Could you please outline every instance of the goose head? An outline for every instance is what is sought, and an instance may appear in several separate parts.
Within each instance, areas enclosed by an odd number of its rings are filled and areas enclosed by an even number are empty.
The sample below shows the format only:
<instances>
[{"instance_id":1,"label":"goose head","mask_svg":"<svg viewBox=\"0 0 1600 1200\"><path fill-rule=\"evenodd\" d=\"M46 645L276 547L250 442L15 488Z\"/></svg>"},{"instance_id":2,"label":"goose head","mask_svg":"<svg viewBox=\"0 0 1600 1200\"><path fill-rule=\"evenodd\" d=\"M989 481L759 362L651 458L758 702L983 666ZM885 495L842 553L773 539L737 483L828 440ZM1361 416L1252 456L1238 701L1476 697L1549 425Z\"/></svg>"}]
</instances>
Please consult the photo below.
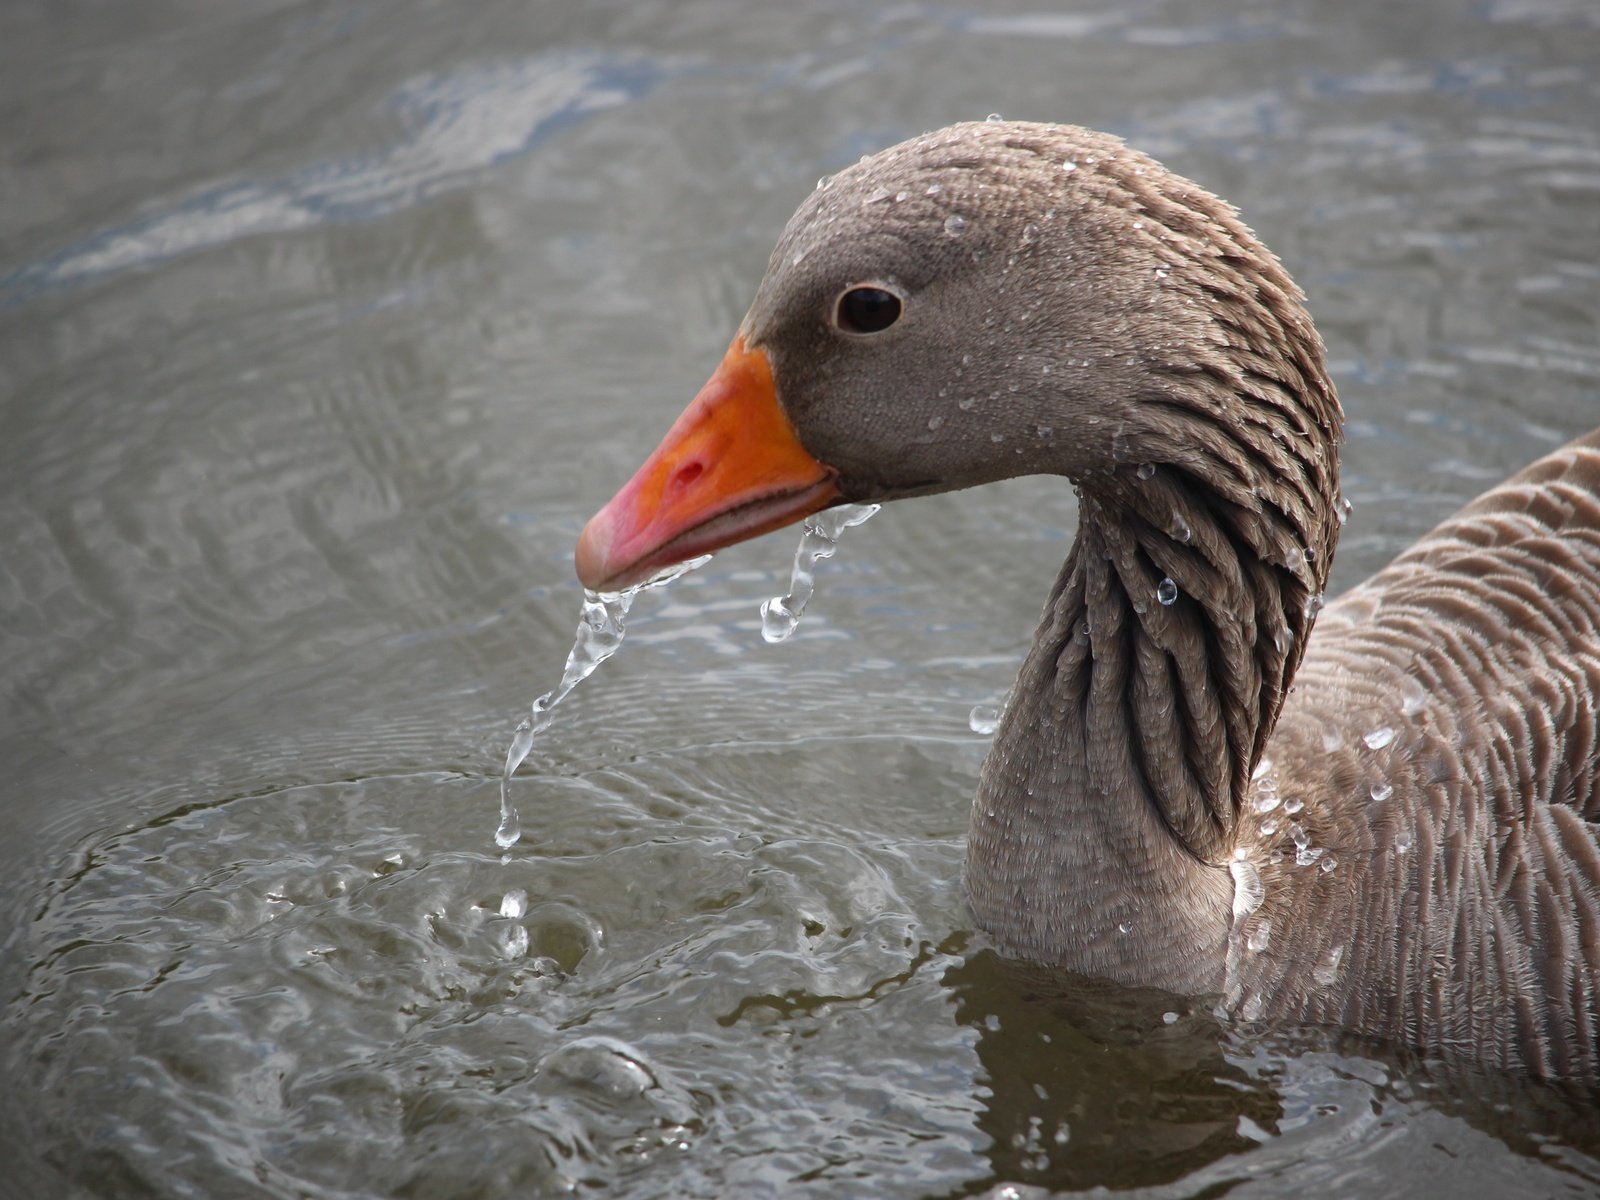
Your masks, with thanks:
<instances>
[{"instance_id":1,"label":"goose head","mask_svg":"<svg viewBox=\"0 0 1600 1200\"><path fill-rule=\"evenodd\" d=\"M591 589L618 590L683 559L757 535L836 503L891 500L1036 473L1067 475L1086 495L1131 493L1159 467L1180 491L1197 485L1247 509L1289 511L1287 529L1269 531L1263 553L1329 558L1338 407L1300 291L1226 204L1110 136L1071 126L985 121L953 126L889 148L821 182L784 229L748 314L716 372L637 474L583 530L576 553L577 575Z\"/></svg>"}]
</instances>

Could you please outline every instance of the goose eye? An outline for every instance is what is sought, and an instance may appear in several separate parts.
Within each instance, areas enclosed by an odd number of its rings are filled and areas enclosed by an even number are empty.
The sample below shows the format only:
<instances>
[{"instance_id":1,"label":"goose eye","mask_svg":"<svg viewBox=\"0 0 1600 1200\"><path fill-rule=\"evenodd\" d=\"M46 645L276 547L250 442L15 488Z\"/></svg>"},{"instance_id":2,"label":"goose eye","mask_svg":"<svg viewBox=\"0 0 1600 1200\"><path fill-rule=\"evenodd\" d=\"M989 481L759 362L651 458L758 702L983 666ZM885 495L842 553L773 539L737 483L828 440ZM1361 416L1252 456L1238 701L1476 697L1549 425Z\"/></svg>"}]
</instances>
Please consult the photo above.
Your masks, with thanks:
<instances>
[{"instance_id":1,"label":"goose eye","mask_svg":"<svg viewBox=\"0 0 1600 1200\"><path fill-rule=\"evenodd\" d=\"M839 299L837 309L837 325L843 330L864 335L879 332L895 323L902 311L902 301L895 293L879 287L863 286L849 289Z\"/></svg>"}]
</instances>

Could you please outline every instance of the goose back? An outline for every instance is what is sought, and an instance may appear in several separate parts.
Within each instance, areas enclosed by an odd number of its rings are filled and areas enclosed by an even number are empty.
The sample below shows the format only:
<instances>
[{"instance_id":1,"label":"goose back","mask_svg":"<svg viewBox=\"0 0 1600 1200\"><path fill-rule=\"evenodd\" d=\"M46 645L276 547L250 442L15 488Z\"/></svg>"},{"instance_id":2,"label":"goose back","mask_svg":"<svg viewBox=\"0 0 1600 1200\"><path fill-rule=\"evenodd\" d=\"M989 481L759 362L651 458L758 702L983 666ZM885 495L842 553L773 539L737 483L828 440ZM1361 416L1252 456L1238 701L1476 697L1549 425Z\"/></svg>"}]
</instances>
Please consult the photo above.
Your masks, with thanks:
<instances>
[{"instance_id":1,"label":"goose back","mask_svg":"<svg viewBox=\"0 0 1600 1200\"><path fill-rule=\"evenodd\" d=\"M1372 579L1331 604L1321 615L1247 806L1238 852L1261 873L1262 898L1230 934L1228 998L1243 1015L1294 1014L1444 1054L1467 1055L1512 1069L1600 1082L1600 497L1599 429L1538 461L1450 518Z\"/></svg>"}]
</instances>

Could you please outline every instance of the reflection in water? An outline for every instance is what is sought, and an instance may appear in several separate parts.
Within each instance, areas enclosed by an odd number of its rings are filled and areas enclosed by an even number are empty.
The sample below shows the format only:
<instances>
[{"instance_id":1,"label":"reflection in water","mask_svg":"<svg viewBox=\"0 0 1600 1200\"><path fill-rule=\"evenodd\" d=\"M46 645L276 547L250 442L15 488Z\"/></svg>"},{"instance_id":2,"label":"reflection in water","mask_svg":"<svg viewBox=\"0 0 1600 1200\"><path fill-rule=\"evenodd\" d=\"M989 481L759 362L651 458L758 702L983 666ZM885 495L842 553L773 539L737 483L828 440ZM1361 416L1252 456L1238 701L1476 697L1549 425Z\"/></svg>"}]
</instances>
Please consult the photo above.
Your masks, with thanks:
<instances>
[{"instance_id":1,"label":"reflection in water","mask_svg":"<svg viewBox=\"0 0 1600 1200\"><path fill-rule=\"evenodd\" d=\"M957 1020L978 1032L977 1050L988 1091L978 1124L989 1137L993 1179L1053 1188L1138 1187L1180 1179L1228 1155L1248 1151L1271 1135L1283 1110L1270 1085L1251 1076L1226 1054L1227 1032L1193 999L1083 980L1057 980L980 950L948 970L943 983L955 992Z\"/></svg>"}]
</instances>

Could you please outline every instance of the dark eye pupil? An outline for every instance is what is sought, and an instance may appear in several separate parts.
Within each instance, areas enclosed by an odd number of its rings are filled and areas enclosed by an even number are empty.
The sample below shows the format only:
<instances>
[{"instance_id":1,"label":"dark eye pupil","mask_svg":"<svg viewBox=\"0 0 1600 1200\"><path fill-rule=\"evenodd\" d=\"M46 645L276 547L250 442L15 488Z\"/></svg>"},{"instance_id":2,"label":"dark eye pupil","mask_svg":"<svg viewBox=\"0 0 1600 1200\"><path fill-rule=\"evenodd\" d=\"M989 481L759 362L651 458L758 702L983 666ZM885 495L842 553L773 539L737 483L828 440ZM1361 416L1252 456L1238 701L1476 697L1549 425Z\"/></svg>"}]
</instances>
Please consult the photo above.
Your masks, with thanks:
<instances>
[{"instance_id":1,"label":"dark eye pupil","mask_svg":"<svg viewBox=\"0 0 1600 1200\"><path fill-rule=\"evenodd\" d=\"M900 316L902 306L900 298L893 293L884 289L871 287L859 287L846 292L838 302L838 325L846 331L865 334L878 332L891 326Z\"/></svg>"}]
</instances>

